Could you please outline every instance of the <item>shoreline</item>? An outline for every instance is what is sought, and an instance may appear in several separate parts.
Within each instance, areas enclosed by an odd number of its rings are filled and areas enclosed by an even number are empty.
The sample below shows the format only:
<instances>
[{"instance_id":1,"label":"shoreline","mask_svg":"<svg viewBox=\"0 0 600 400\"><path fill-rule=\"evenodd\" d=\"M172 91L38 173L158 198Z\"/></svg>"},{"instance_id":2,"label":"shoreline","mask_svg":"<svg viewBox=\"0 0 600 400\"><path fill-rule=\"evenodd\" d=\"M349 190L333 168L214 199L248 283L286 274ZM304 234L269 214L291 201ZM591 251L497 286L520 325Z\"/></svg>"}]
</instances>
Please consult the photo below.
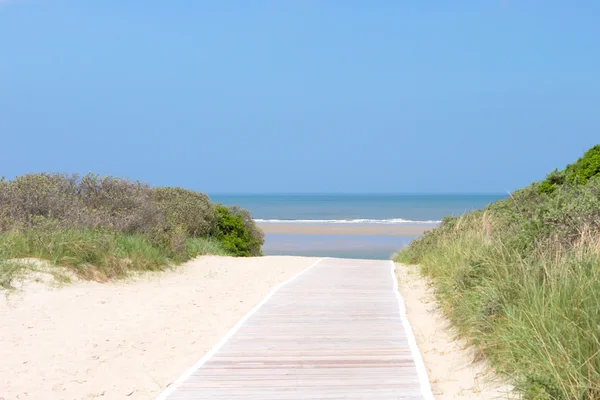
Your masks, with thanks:
<instances>
[{"instance_id":1,"label":"shoreline","mask_svg":"<svg viewBox=\"0 0 600 400\"><path fill-rule=\"evenodd\" d=\"M377 224L312 224L304 223L300 224L294 223L257 223L257 226L266 234L282 234L305 235L331 235L376 236L419 236L428 231L437 227L439 225L427 225L423 224L403 225L389 224L391 225Z\"/></svg>"}]
</instances>

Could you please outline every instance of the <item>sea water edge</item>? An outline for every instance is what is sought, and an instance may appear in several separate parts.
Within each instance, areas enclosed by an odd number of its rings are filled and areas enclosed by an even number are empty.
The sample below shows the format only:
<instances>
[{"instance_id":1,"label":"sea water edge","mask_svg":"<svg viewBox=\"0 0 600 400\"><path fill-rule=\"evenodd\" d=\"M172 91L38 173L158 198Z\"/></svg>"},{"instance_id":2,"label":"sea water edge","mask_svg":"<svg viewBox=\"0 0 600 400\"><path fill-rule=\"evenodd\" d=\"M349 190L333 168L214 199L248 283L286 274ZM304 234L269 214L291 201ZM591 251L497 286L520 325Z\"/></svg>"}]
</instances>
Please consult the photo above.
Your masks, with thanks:
<instances>
[{"instance_id":1,"label":"sea water edge","mask_svg":"<svg viewBox=\"0 0 600 400\"><path fill-rule=\"evenodd\" d=\"M437 226L445 215L459 215L471 210L485 207L492 202L507 197L502 194L230 194L210 196L212 200L227 205L238 205L249 210L258 224L292 224L318 226L381 226L402 225ZM266 234L263 249L264 255L289 255L354 258L390 259L392 255L410 243L414 236L316 234Z\"/></svg>"}]
</instances>

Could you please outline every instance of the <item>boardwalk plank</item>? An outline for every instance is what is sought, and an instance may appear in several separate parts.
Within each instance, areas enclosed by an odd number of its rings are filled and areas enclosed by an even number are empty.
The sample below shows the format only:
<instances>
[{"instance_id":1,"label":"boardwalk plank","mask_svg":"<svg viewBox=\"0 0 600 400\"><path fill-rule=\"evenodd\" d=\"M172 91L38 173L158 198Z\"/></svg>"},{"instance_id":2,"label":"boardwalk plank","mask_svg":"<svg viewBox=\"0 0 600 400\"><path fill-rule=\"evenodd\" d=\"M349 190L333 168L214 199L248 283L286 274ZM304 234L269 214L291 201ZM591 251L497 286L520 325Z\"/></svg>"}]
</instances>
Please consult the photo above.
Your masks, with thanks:
<instances>
[{"instance_id":1,"label":"boardwalk plank","mask_svg":"<svg viewBox=\"0 0 600 400\"><path fill-rule=\"evenodd\" d=\"M246 320L238 328L232 336L194 370L160 396L159 400L192 399L278 399L433 399L412 334L409 330L397 292L391 262L370 260L324 259L280 288Z\"/></svg>"}]
</instances>

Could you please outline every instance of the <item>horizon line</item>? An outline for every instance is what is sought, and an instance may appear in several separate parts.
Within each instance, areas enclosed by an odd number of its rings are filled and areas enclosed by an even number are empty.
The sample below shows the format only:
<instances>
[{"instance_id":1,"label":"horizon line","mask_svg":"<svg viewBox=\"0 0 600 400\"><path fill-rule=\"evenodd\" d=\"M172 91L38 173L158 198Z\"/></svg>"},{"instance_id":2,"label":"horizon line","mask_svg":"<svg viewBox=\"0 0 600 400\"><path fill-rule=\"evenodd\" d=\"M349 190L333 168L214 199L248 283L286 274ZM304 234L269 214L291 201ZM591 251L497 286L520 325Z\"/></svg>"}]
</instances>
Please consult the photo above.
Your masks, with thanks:
<instances>
[{"instance_id":1,"label":"horizon line","mask_svg":"<svg viewBox=\"0 0 600 400\"><path fill-rule=\"evenodd\" d=\"M225 196L223 195L232 196L243 196L266 195L367 195L365 196L372 195L509 195L510 191L504 192L204 192L210 195Z\"/></svg>"}]
</instances>

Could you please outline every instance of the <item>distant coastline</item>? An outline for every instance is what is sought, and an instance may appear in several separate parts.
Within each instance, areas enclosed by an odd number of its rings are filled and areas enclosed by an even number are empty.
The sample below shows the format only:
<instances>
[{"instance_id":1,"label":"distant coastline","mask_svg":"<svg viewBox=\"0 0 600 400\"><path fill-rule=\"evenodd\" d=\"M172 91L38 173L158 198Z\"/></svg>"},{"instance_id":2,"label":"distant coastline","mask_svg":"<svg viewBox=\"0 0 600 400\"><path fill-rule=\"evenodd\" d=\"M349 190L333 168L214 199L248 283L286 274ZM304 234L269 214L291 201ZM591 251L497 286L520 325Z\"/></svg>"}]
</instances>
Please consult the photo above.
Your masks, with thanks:
<instances>
[{"instance_id":1,"label":"distant coastline","mask_svg":"<svg viewBox=\"0 0 600 400\"><path fill-rule=\"evenodd\" d=\"M429 195L421 194L313 194L293 195L257 194L253 195L235 195L212 197L212 201L221 202L228 205L237 204L250 211L254 221L265 234L264 255L293 255L356 258L389 259L414 239L439 226L443 217L451 215L461 215L470 210L481 208L505 196L497 195L446 194Z\"/></svg>"},{"instance_id":2,"label":"distant coastline","mask_svg":"<svg viewBox=\"0 0 600 400\"><path fill-rule=\"evenodd\" d=\"M438 224L371 224L347 224L289 223L271 223L257 222L257 226L267 235L274 234L313 235L343 235L364 236L368 235L387 236L420 236L425 232L438 226Z\"/></svg>"},{"instance_id":3,"label":"distant coastline","mask_svg":"<svg viewBox=\"0 0 600 400\"><path fill-rule=\"evenodd\" d=\"M251 195L213 195L210 200L227 205L238 205L248 210L257 223L331 224L438 224L445 216L458 216L472 210L483 208L489 204L506 197L506 195L498 194L436 194L430 195L420 194L364 194L360 195L352 194L312 194L294 195L255 194Z\"/></svg>"},{"instance_id":4,"label":"distant coastline","mask_svg":"<svg viewBox=\"0 0 600 400\"><path fill-rule=\"evenodd\" d=\"M314 225L333 224L349 224L372 225L381 225L379 224L388 225L419 225L423 224L430 225L438 225L442 220L425 220L421 221L417 220L406 220L401 218L379 219L358 218L356 219L253 219L258 224L310 224Z\"/></svg>"}]
</instances>

